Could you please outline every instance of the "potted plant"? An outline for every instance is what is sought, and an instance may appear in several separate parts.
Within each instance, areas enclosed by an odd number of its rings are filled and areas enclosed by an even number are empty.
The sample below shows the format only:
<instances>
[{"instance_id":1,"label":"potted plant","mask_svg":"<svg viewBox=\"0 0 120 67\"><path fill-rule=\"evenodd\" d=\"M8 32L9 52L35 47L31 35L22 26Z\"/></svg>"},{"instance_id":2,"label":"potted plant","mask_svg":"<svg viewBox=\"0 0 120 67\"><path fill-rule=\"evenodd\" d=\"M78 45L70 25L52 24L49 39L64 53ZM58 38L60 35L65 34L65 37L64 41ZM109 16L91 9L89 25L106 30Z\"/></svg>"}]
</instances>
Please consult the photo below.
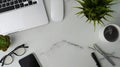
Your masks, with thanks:
<instances>
[{"instance_id":1,"label":"potted plant","mask_svg":"<svg viewBox=\"0 0 120 67\"><path fill-rule=\"evenodd\" d=\"M75 14L79 15L84 14L85 17L87 17L87 21L91 22L91 20L94 25L94 29L95 28L97 23L103 25L104 25L103 19L108 21L109 20L105 17L108 16L113 17L109 14L114 11L112 10L111 10L110 6L114 4L113 1L114 0L75 0L81 5L74 8L77 8L81 10Z\"/></svg>"},{"instance_id":2,"label":"potted plant","mask_svg":"<svg viewBox=\"0 0 120 67\"><path fill-rule=\"evenodd\" d=\"M7 35L0 35L0 50L5 51L7 50L10 45L10 37Z\"/></svg>"}]
</instances>

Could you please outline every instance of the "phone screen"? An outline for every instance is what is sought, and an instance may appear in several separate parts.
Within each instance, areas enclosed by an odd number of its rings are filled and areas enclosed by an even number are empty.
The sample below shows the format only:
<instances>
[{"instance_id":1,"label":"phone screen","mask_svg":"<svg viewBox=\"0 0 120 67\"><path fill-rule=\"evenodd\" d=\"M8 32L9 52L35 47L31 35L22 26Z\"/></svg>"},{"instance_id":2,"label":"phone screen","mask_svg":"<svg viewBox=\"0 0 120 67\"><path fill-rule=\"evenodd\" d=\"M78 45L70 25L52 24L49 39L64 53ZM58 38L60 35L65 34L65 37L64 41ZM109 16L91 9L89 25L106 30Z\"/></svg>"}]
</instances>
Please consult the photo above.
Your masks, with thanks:
<instances>
[{"instance_id":1,"label":"phone screen","mask_svg":"<svg viewBox=\"0 0 120 67\"><path fill-rule=\"evenodd\" d=\"M31 54L19 60L19 65L20 63L21 67L41 67L33 54Z\"/></svg>"}]
</instances>

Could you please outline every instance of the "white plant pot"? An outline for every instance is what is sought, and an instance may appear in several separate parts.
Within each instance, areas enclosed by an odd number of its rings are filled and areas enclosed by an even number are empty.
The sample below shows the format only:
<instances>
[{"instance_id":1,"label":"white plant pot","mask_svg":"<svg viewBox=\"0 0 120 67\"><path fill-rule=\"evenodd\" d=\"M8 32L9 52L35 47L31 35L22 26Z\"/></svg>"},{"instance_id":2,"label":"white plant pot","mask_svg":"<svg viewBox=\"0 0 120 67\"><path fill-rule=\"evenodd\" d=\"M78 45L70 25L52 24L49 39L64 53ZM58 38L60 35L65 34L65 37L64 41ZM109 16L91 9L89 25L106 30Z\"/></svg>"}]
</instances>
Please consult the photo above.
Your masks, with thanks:
<instances>
[{"instance_id":1,"label":"white plant pot","mask_svg":"<svg viewBox=\"0 0 120 67\"><path fill-rule=\"evenodd\" d=\"M110 24L104 27L105 28L100 29L99 33L99 37L101 41L108 43L112 43L117 42L120 40L120 27L118 25L114 24Z\"/></svg>"}]
</instances>

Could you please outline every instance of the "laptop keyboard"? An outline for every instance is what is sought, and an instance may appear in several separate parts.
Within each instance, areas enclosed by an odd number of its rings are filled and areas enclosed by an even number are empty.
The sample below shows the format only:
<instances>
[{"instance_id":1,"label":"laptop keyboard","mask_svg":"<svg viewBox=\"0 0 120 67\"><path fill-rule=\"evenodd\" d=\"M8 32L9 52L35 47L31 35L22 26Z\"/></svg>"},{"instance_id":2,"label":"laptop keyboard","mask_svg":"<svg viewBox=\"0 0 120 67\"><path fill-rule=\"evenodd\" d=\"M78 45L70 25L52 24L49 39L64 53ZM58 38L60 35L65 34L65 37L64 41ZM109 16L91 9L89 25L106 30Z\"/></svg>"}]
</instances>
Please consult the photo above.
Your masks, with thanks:
<instances>
[{"instance_id":1,"label":"laptop keyboard","mask_svg":"<svg viewBox=\"0 0 120 67\"><path fill-rule=\"evenodd\" d=\"M0 13L12 10L24 7L35 4L37 4L37 1L33 0L0 0Z\"/></svg>"}]
</instances>

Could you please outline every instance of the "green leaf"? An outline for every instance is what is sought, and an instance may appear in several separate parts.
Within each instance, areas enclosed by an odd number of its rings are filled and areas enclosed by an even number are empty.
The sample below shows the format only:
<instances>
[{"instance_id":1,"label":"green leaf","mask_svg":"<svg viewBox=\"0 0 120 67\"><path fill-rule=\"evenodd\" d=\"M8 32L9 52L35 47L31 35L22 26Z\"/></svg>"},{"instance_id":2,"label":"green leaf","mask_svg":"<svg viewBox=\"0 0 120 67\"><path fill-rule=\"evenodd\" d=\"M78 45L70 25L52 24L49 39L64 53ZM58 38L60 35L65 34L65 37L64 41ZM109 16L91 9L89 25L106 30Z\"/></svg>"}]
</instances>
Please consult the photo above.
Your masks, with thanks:
<instances>
[{"instance_id":1,"label":"green leaf","mask_svg":"<svg viewBox=\"0 0 120 67\"><path fill-rule=\"evenodd\" d=\"M80 12L75 13L78 15L85 13L84 12L84 11L80 11Z\"/></svg>"},{"instance_id":2,"label":"green leaf","mask_svg":"<svg viewBox=\"0 0 120 67\"><path fill-rule=\"evenodd\" d=\"M103 20L110 21L104 17L101 18L105 19Z\"/></svg>"},{"instance_id":3,"label":"green leaf","mask_svg":"<svg viewBox=\"0 0 120 67\"><path fill-rule=\"evenodd\" d=\"M113 16L107 13L106 15L111 17Z\"/></svg>"},{"instance_id":4,"label":"green leaf","mask_svg":"<svg viewBox=\"0 0 120 67\"><path fill-rule=\"evenodd\" d=\"M94 3L96 6L98 4L98 0L91 0L93 4Z\"/></svg>"},{"instance_id":5,"label":"green leaf","mask_svg":"<svg viewBox=\"0 0 120 67\"><path fill-rule=\"evenodd\" d=\"M101 22L98 24L104 25L104 22L102 20L98 20Z\"/></svg>"},{"instance_id":6,"label":"green leaf","mask_svg":"<svg viewBox=\"0 0 120 67\"><path fill-rule=\"evenodd\" d=\"M94 32L96 29L96 20L92 20L94 21Z\"/></svg>"},{"instance_id":7,"label":"green leaf","mask_svg":"<svg viewBox=\"0 0 120 67\"><path fill-rule=\"evenodd\" d=\"M77 2L83 6L84 6L84 3L79 0L76 0Z\"/></svg>"},{"instance_id":8,"label":"green leaf","mask_svg":"<svg viewBox=\"0 0 120 67\"><path fill-rule=\"evenodd\" d=\"M74 8L83 9L82 7L76 6L78 7L74 7Z\"/></svg>"}]
</instances>

